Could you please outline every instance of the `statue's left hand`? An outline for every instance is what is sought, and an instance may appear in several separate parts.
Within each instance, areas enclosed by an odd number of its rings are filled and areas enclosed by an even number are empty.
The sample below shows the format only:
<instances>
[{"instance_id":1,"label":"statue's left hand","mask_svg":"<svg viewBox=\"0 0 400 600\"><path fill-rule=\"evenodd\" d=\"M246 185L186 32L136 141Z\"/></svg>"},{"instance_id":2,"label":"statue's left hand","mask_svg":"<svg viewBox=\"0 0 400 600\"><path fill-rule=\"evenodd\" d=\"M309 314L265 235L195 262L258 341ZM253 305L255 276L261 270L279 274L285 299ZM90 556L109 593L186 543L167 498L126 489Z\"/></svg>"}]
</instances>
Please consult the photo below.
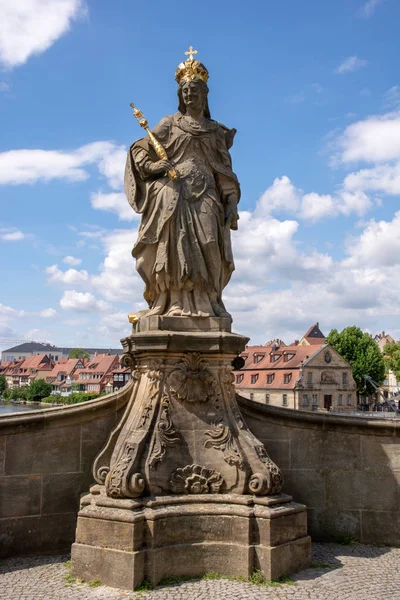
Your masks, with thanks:
<instances>
[{"instance_id":1,"label":"statue's left hand","mask_svg":"<svg viewBox=\"0 0 400 600\"><path fill-rule=\"evenodd\" d=\"M227 204L225 214L225 224L233 230L238 230L238 223L239 217L237 209L238 200L235 196L231 196Z\"/></svg>"}]
</instances>

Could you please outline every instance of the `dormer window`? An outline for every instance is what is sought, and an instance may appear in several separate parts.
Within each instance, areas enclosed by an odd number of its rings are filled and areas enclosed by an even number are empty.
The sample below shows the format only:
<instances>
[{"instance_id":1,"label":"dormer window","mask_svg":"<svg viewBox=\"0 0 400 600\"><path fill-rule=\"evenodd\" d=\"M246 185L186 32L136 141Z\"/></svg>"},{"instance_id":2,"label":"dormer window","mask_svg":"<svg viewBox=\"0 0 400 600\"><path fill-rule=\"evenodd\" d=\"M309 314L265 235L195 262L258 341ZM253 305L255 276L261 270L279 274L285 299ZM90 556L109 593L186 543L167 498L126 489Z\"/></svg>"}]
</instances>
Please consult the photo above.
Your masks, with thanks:
<instances>
[{"instance_id":1,"label":"dormer window","mask_svg":"<svg viewBox=\"0 0 400 600\"><path fill-rule=\"evenodd\" d=\"M275 353L271 353L270 358L270 362L272 362L272 363L276 361L280 358L280 355Z\"/></svg>"},{"instance_id":2,"label":"dormer window","mask_svg":"<svg viewBox=\"0 0 400 600\"><path fill-rule=\"evenodd\" d=\"M292 376L292 374L290 373L288 374L284 374L284 384L289 384L291 380Z\"/></svg>"},{"instance_id":3,"label":"dormer window","mask_svg":"<svg viewBox=\"0 0 400 600\"><path fill-rule=\"evenodd\" d=\"M255 353L253 356L253 360L256 364L260 362L265 356L265 354L263 354Z\"/></svg>"},{"instance_id":4,"label":"dormer window","mask_svg":"<svg viewBox=\"0 0 400 600\"><path fill-rule=\"evenodd\" d=\"M267 384L272 384L272 383L274 379L274 374L268 374L267 377Z\"/></svg>"},{"instance_id":5,"label":"dormer window","mask_svg":"<svg viewBox=\"0 0 400 600\"><path fill-rule=\"evenodd\" d=\"M290 353L285 353L284 356L284 362L287 362L291 360L295 355L296 354Z\"/></svg>"},{"instance_id":6,"label":"dormer window","mask_svg":"<svg viewBox=\"0 0 400 600\"><path fill-rule=\"evenodd\" d=\"M257 381L259 376L258 374L254 374L252 375L251 376L251 384L255 384Z\"/></svg>"},{"instance_id":7,"label":"dormer window","mask_svg":"<svg viewBox=\"0 0 400 600\"><path fill-rule=\"evenodd\" d=\"M236 377L236 383L239 384L242 382L244 375L242 374L238 374Z\"/></svg>"}]
</instances>

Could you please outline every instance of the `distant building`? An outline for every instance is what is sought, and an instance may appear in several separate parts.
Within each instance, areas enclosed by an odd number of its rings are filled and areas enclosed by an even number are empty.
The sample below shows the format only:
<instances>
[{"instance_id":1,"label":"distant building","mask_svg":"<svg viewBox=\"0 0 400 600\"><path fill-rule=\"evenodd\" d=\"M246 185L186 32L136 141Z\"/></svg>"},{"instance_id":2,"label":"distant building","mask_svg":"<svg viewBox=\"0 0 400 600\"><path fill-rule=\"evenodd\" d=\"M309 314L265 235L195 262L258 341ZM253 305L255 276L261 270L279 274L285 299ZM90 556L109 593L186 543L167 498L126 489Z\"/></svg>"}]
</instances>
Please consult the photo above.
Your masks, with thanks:
<instances>
[{"instance_id":1,"label":"distant building","mask_svg":"<svg viewBox=\"0 0 400 600\"><path fill-rule=\"evenodd\" d=\"M352 375L352 367L327 343L317 323L308 330L301 340L290 345L286 345L277 340L271 342L266 346L248 346L241 356L246 360L243 368L234 372L236 389L241 395L262 403L301 410L316 410L355 411L357 402L356 385Z\"/></svg>"},{"instance_id":2,"label":"distant building","mask_svg":"<svg viewBox=\"0 0 400 600\"><path fill-rule=\"evenodd\" d=\"M61 347L57 347L50 344L35 342L26 342L5 350L1 354L1 362L12 362L16 360L24 359L30 356L47 354L51 360L58 362L63 359L68 358L73 348ZM115 349L83 348L85 352L89 353L91 359L97 354L101 354L106 352L113 355L119 355L122 353L122 349Z\"/></svg>"},{"instance_id":3,"label":"distant building","mask_svg":"<svg viewBox=\"0 0 400 600\"><path fill-rule=\"evenodd\" d=\"M47 354L42 354L35 356L30 356L25 359L21 359L13 362L9 362L3 373L6 379L7 387L11 389L27 386L36 378L39 372L45 372L49 373L54 367L54 362Z\"/></svg>"},{"instance_id":4,"label":"distant building","mask_svg":"<svg viewBox=\"0 0 400 600\"><path fill-rule=\"evenodd\" d=\"M109 380L109 374L119 366L119 356L108 354L98 354L83 368L75 370L74 379L77 385L78 391L90 393L99 393L103 391Z\"/></svg>"},{"instance_id":5,"label":"distant building","mask_svg":"<svg viewBox=\"0 0 400 600\"><path fill-rule=\"evenodd\" d=\"M380 389L380 390L387 399L399 393L400 391L400 386L395 375L390 369L385 375L385 379ZM374 336L374 340L377 344L383 355L384 353L384 349L387 344L395 342L395 341L390 335L385 333L383 330L382 332Z\"/></svg>"}]
</instances>

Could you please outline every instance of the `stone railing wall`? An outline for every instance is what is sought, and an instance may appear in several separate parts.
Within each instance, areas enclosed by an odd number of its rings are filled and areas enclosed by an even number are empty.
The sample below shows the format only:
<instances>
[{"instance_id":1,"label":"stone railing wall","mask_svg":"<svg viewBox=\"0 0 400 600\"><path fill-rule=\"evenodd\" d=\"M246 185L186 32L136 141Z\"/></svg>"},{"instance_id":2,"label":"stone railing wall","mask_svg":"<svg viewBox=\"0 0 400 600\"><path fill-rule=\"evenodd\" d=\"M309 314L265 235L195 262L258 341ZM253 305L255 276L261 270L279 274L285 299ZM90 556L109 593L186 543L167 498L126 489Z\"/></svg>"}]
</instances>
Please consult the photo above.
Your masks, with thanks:
<instances>
[{"instance_id":1,"label":"stone railing wall","mask_svg":"<svg viewBox=\"0 0 400 600\"><path fill-rule=\"evenodd\" d=\"M246 424L265 445L271 457L282 469L285 481L284 491L293 495L294 499L307 505L309 532L314 540L335 540L356 539L366 543L400 544L400 419L383 420L315 413L265 406L237 396Z\"/></svg>"},{"instance_id":2,"label":"stone railing wall","mask_svg":"<svg viewBox=\"0 0 400 600\"><path fill-rule=\"evenodd\" d=\"M111 430L115 427L129 398L132 387L132 382L118 392L81 404L0 416L0 557L19 554L46 553L68 548L74 540L77 513L81 494L88 491L93 482L91 467L94 459L105 443Z\"/></svg>"},{"instance_id":3,"label":"stone railing wall","mask_svg":"<svg viewBox=\"0 0 400 600\"><path fill-rule=\"evenodd\" d=\"M295 500L306 504L309 509L309 530L315 540L354 538L361 541L400 544L400 421L383 421L318 414L266 406L238 397L245 420L255 435L264 442L271 457L282 468L285 478L284 491L293 495ZM93 481L91 471L92 462L105 443L110 432L118 421L131 394L132 383L119 392L83 404L0 417L0 556L53 552L67 549L73 541L80 494L87 492Z\"/></svg>"}]
</instances>

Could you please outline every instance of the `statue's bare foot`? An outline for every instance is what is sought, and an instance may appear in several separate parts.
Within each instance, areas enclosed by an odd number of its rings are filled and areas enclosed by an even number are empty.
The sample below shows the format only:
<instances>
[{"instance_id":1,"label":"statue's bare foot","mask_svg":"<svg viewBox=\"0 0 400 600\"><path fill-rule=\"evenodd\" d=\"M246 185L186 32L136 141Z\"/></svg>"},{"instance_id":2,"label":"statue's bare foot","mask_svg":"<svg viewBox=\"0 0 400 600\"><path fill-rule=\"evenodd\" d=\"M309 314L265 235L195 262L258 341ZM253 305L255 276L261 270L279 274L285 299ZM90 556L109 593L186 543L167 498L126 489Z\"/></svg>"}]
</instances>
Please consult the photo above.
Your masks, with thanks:
<instances>
[{"instance_id":1,"label":"statue's bare foot","mask_svg":"<svg viewBox=\"0 0 400 600\"><path fill-rule=\"evenodd\" d=\"M182 305L179 303L174 303L168 311L167 310L166 316L181 316L184 314L183 311Z\"/></svg>"}]
</instances>

